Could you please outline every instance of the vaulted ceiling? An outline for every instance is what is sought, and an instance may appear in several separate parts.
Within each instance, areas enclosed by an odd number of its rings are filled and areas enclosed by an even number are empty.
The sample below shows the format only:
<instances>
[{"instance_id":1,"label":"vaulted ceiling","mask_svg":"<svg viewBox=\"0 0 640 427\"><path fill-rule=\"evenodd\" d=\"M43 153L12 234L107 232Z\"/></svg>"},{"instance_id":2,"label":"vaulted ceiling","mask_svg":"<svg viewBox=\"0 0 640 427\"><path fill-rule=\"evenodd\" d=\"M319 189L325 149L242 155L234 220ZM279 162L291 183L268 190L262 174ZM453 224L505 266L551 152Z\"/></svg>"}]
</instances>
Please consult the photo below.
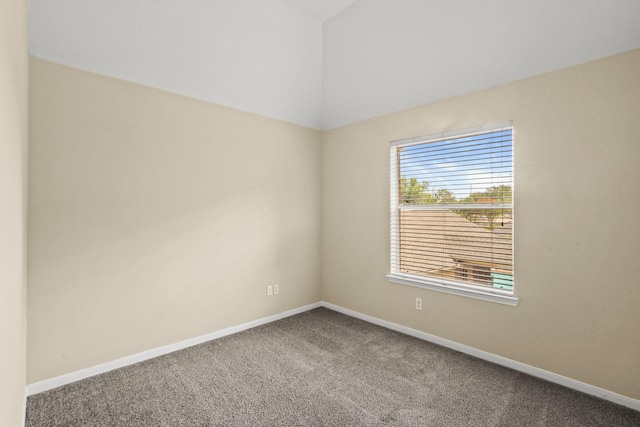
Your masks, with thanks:
<instances>
[{"instance_id":1,"label":"vaulted ceiling","mask_svg":"<svg viewBox=\"0 0 640 427\"><path fill-rule=\"evenodd\" d=\"M323 22L341 12L341 11L357 1L358 0L287 0L291 5L298 8L313 17L318 19Z\"/></svg>"},{"instance_id":2,"label":"vaulted ceiling","mask_svg":"<svg viewBox=\"0 0 640 427\"><path fill-rule=\"evenodd\" d=\"M370 0L126 0L30 0L30 52L33 56L314 128L326 129L543 73L640 47L640 1L636 0Z\"/></svg>"}]
</instances>

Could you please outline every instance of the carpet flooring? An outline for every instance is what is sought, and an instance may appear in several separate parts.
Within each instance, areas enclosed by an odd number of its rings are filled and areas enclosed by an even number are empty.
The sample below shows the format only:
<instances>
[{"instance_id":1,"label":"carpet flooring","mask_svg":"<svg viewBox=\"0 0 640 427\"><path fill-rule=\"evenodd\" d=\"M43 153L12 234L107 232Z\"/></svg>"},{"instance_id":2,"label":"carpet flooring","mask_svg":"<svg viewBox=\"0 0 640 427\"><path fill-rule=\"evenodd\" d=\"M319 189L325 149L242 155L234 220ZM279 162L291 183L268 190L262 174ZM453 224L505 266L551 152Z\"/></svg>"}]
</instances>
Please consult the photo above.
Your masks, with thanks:
<instances>
[{"instance_id":1,"label":"carpet flooring","mask_svg":"<svg viewBox=\"0 0 640 427\"><path fill-rule=\"evenodd\" d=\"M640 426L640 413L590 396L323 308L319 308L262 326L28 397L27 427L74 426L581 426Z\"/></svg>"}]
</instances>

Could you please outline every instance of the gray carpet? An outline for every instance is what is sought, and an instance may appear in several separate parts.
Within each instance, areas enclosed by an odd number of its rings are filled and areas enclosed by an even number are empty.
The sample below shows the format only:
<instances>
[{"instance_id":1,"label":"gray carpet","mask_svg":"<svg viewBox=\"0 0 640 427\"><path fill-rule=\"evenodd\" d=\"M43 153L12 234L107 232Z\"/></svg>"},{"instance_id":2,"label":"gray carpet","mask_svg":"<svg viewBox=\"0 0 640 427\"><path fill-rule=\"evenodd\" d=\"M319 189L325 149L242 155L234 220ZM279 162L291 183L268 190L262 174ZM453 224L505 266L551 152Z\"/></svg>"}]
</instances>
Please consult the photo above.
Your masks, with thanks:
<instances>
[{"instance_id":1,"label":"gray carpet","mask_svg":"<svg viewBox=\"0 0 640 427\"><path fill-rule=\"evenodd\" d=\"M640 413L584 394L580 393L322 308L236 334L29 397L27 407L27 427L58 426L603 426L640 426Z\"/></svg>"}]
</instances>

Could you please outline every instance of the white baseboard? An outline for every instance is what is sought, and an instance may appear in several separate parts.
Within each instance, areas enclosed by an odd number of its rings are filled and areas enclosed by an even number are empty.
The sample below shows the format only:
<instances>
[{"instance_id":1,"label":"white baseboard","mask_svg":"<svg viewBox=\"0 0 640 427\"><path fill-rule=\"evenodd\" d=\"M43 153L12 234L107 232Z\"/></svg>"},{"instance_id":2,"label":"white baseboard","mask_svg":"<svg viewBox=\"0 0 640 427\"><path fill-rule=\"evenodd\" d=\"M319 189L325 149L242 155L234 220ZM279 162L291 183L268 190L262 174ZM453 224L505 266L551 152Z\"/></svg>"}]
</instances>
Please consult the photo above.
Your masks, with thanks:
<instances>
[{"instance_id":1,"label":"white baseboard","mask_svg":"<svg viewBox=\"0 0 640 427\"><path fill-rule=\"evenodd\" d=\"M326 302L321 302L322 306L349 316L356 318L427 341L503 366L557 384L636 410L640 412L640 400L635 399L622 395L538 368L510 359L452 341L401 325L367 315Z\"/></svg>"},{"instance_id":2,"label":"white baseboard","mask_svg":"<svg viewBox=\"0 0 640 427\"><path fill-rule=\"evenodd\" d=\"M321 306L320 302L308 305L227 328L197 337L149 350L102 364L49 379L30 384L26 388L26 397L46 391L93 376L150 359L209 341L259 326L304 312Z\"/></svg>"},{"instance_id":3,"label":"white baseboard","mask_svg":"<svg viewBox=\"0 0 640 427\"><path fill-rule=\"evenodd\" d=\"M322 301L256 320L165 346L160 347L53 378L30 384L26 387L25 400L25 415L26 413L26 397L93 376L186 348L262 325L313 309L321 306L368 322L446 347L487 361L585 393L635 410L640 411L640 400L634 399L560 375L500 356L417 330L398 324L360 313L346 308Z\"/></svg>"}]
</instances>

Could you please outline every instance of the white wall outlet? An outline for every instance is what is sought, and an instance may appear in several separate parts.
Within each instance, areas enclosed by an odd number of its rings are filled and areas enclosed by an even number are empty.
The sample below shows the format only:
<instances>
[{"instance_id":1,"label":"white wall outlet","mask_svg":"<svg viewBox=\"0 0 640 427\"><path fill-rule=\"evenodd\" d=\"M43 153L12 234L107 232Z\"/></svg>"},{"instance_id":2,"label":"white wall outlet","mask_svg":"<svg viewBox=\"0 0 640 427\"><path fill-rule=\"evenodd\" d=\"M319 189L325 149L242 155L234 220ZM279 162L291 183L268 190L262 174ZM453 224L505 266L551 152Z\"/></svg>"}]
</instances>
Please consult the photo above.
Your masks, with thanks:
<instances>
[{"instance_id":1,"label":"white wall outlet","mask_svg":"<svg viewBox=\"0 0 640 427\"><path fill-rule=\"evenodd\" d=\"M415 306L416 310L422 310L422 299L420 298L416 298L415 302Z\"/></svg>"},{"instance_id":2,"label":"white wall outlet","mask_svg":"<svg viewBox=\"0 0 640 427\"><path fill-rule=\"evenodd\" d=\"M273 291L274 295L280 294L279 293L279 284L274 284L273 287Z\"/></svg>"},{"instance_id":3,"label":"white wall outlet","mask_svg":"<svg viewBox=\"0 0 640 427\"><path fill-rule=\"evenodd\" d=\"M268 285L267 288L267 297L269 297L273 295L273 287L272 285Z\"/></svg>"}]
</instances>

